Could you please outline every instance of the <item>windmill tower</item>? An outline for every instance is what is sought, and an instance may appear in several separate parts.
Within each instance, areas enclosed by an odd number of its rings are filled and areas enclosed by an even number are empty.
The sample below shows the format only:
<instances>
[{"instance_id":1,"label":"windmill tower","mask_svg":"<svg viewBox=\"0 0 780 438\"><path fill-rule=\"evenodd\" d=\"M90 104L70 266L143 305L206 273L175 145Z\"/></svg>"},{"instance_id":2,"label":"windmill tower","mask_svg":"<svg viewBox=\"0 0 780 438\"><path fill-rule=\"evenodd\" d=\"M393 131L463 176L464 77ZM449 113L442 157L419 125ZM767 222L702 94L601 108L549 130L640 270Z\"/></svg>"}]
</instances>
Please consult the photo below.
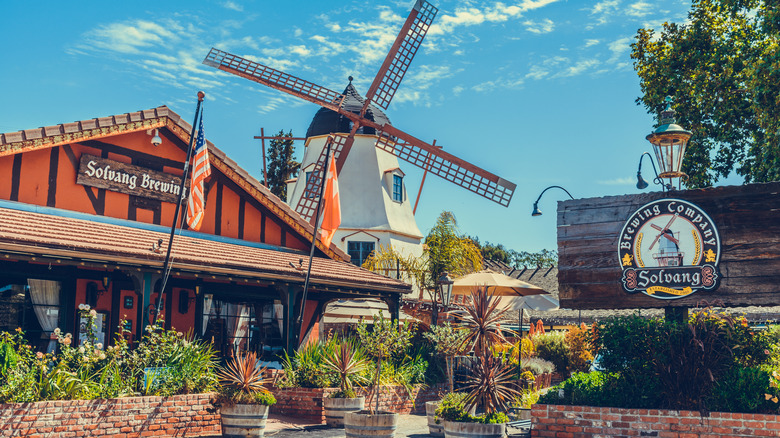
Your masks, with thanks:
<instances>
[{"instance_id":1,"label":"windmill tower","mask_svg":"<svg viewBox=\"0 0 780 438\"><path fill-rule=\"evenodd\" d=\"M372 250L389 246L400 253L418 256L422 254L422 235L413 216L412 204L406 193L405 176L395 155L375 147L377 136L374 128L362 127L355 132L353 145L339 175L339 187L341 202L341 224L332 241L350 255L354 264L360 265ZM350 120L326 108L321 108L314 117L306 133L306 150L301 165L299 177L288 185L288 202L293 206L298 205L301 197L305 195L306 183L314 171L326 145L329 134L351 132ZM364 99L355 88L351 78L343 93L342 109L358 114L364 103ZM364 116L376 123L390 124L390 120L382 110L373 105L369 105Z\"/></svg>"},{"instance_id":2,"label":"windmill tower","mask_svg":"<svg viewBox=\"0 0 780 438\"><path fill-rule=\"evenodd\" d=\"M392 155L501 205L508 206L516 185L392 126L382 111L387 109L437 13L437 9L425 0L417 0L371 85L364 99L349 85L343 94L213 47L202 63L317 104L322 107L315 120L319 118L331 120L321 125L329 129L307 137L307 150L302 167L303 184L297 184L291 197L291 206L305 218L313 222L328 151L334 156L340 180L364 172L359 163L376 162L366 173L373 177L372 188L356 188L379 194L379 189L384 190L381 204L377 198L372 205L381 205L387 193L392 202L398 175L401 179L401 204L408 204L403 183L403 171L386 156ZM376 216L366 211L364 217L354 222L375 227L385 223L409 231L409 239L420 235L416 225L402 224L395 220L396 213ZM347 196L342 196L342 210L349 209ZM332 241L338 244L346 234L337 234ZM377 185L376 171L382 172L381 183ZM394 209L400 216L405 217L402 209ZM372 145L378 151L370 151Z\"/></svg>"}]
</instances>

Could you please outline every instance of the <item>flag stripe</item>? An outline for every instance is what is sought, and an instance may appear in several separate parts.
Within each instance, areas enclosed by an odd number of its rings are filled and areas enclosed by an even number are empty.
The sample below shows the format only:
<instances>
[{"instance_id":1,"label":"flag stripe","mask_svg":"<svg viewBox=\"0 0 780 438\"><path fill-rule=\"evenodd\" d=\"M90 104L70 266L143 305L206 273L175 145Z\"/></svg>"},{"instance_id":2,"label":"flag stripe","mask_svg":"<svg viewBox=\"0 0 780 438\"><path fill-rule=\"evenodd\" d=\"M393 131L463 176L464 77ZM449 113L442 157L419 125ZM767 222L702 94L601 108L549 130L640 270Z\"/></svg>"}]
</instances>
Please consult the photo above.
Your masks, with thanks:
<instances>
[{"instance_id":1,"label":"flag stripe","mask_svg":"<svg viewBox=\"0 0 780 438\"><path fill-rule=\"evenodd\" d=\"M335 159L331 155L326 182L325 191L323 195L323 218L321 228L321 239L326 246L330 245L334 234L340 225L341 221L340 200Z\"/></svg>"},{"instance_id":2,"label":"flag stripe","mask_svg":"<svg viewBox=\"0 0 780 438\"><path fill-rule=\"evenodd\" d=\"M197 231L201 228L204 215L204 180L209 177L211 173L208 154L208 149L205 142L202 118L201 114L193 160L193 166L187 212L187 223L190 229Z\"/></svg>"}]
</instances>

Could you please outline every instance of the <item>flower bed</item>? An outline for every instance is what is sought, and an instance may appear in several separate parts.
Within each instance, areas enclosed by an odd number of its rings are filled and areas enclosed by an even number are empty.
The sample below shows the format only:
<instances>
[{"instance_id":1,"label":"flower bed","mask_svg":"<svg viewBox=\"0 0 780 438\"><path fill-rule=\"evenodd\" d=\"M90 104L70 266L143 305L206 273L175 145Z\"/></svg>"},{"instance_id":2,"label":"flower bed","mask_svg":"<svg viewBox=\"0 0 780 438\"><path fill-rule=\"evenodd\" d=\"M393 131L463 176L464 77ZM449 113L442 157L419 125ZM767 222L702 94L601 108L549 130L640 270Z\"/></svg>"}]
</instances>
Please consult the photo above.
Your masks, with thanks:
<instances>
[{"instance_id":1,"label":"flower bed","mask_svg":"<svg viewBox=\"0 0 780 438\"><path fill-rule=\"evenodd\" d=\"M0 404L0 436L21 436L55 438L86 437L117 437L122 438L156 436L181 437L213 436L221 434L219 414L210 401L212 394L195 394L166 397L131 397L112 399L53 401L29 403Z\"/></svg>"},{"instance_id":2,"label":"flower bed","mask_svg":"<svg viewBox=\"0 0 780 438\"><path fill-rule=\"evenodd\" d=\"M338 388L273 388L272 391L278 403L272 408L274 413L293 416L304 419L323 422L325 421L323 406L323 399L336 392ZM384 410L404 414L425 414L425 402L438 400L440 394L446 390L444 384L421 389L420 385L415 385L410 396L401 386L383 386L380 392L380 410ZM358 395L365 395L365 391L358 389Z\"/></svg>"},{"instance_id":3,"label":"flower bed","mask_svg":"<svg viewBox=\"0 0 780 438\"><path fill-rule=\"evenodd\" d=\"M635 437L657 437L716 438L780 436L780 415L711 412L709 417L702 417L698 411L682 411L647 409L627 409L585 406L570 406L537 404L532 407L533 424L532 437L544 437L559 438L608 436Z\"/></svg>"}]
</instances>

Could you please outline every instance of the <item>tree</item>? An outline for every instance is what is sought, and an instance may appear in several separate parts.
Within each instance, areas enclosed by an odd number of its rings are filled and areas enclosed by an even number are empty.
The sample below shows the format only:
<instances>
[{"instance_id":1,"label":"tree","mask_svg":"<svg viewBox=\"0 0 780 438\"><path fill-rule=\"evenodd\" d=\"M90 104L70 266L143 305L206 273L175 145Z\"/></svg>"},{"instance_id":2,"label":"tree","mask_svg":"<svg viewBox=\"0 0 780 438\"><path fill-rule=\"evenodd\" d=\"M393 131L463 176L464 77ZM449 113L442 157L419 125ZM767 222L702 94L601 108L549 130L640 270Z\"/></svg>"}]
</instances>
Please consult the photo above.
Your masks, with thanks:
<instances>
[{"instance_id":1,"label":"tree","mask_svg":"<svg viewBox=\"0 0 780 438\"><path fill-rule=\"evenodd\" d=\"M384 274L398 270L404 273L402 279L409 281L415 285L421 290L427 291L432 297L437 285L438 278L446 271L452 277L459 277L482 269L482 258L479 247L468 237L461 236L454 216L451 212L445 211L440 214L436 223L425 239L425 247L422 255L418 257L399 254L391 247L381 247L370 255L363 264L364 268Z\"/></svg>"},{"instance_id":2,"label":"tree","mask_svg":"<svg viewBox=\"0 0 780 438\"><path fill-rule=\"evenodd\" d=\"M556 251L552 250L543 249L540 251L535 253L531 253L524 251L519 252L511 251L512 255L512 266L516 268L543 266L550 266L557 265L558 261L558 256Z\"/></svg>"},{"instance_id":3,"label":"tree","mask_svg":"<svg viewBox=\"0 0 780 438\"><path fill-rule=\"evenodd\" d=\"M693 0L688 24L664 23L660 36L652 29L639 29L632 47L634 67L639 77L642 95L636 100L652 114L659 114L663 108L665 95L673 96L679 124L693 133L683 164L683 171L689 175L687 187L702 187L711 185L734 170L748 182L766 182L780 179L780 49L777 44L780 33L780 9L771 0Z\"/></svg>"},{"instance_id":4,"label":"tree","mask_svg":"<svg viewBox=\"0 0 780 438\"><path fill-rule=\"evenodd\" d=\"M287 186L286 181L297 176L299 170L300 164L293 159L295 150L292 139L272 139L267 154L268 165L267 174L268 181L263 183L270 189L270 191L284 201L287 202ZM292 137L292 132L285 133L281 129L275 137Z\"/></svg>"}]
</instances>

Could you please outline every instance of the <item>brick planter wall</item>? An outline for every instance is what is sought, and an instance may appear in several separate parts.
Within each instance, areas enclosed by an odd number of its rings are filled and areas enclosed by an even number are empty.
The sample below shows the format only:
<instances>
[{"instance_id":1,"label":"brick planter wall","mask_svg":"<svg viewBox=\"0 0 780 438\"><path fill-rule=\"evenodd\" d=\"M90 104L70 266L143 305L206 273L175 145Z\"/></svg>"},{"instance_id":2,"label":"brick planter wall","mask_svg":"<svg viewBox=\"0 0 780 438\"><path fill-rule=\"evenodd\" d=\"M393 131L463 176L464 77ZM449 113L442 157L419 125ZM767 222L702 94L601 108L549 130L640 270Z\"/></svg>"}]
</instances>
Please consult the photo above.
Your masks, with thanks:
<instances>
[{"instance_id":1,"label":"brick planter wall","mask_svg":"<svg viewBox=\"0 0 780 438\"><path fill-rule=\"evenodd\" d=\"M0 437L26 436L32 438L109 437L123 438L156 436L181 437L212 436L221 434L220 419L217 411L210 402L211 394L197 394L166 397L131 397L115 399L98 400L50 401L45 402L10 404L0 404Z\"/></svg>"},{"instance_id":2,"label":"brick planter wall","mask_svg":"<svg viewBox=\"0 0 780 438\"><path fill-rule=\"evenodd\" d=\"M283 415L288 415L319 422L324 423L323 400L336 391L336 388L273 388L272 391L278 402L271 408L271 412ZM421 390L419 386L415 386L410 397L401 386L383 386L380 394L380 410L406 414L412 413L419 414L425 414L425 402L439 400L439 394L446 392L445 385L437 385ZM364 391L358 390L358 394L365 395Z\"/></svg>"},{"instance_id":3,"label":"brick planter wall","mask_svg":"<svg viewBox=\"0 0 780 438\"><path fill-rule=\"evenodd\" d=\"M729 413L712 412L709 417L702 417L698 411L683 411L607 408L584 406L570 406L537 404L532 409L533 427L531 437L575 438L599 437L711 438L756 437L780 437L780 416L776 415Z\"/></svg>"}]
</instances>

